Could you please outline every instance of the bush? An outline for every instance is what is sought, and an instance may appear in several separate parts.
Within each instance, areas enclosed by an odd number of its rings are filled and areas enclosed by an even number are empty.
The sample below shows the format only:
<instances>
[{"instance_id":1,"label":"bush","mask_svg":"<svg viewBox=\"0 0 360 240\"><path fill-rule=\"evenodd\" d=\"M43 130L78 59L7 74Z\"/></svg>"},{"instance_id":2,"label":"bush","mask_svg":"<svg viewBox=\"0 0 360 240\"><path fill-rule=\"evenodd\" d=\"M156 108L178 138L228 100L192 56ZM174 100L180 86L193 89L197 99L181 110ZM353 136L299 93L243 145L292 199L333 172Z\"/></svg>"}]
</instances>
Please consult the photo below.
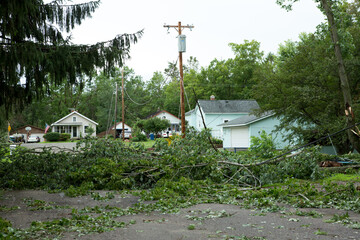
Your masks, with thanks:
<instances>
[{"instance_id":1,"label":"bush","mask_svg":"<svg viewBox=\"0 0 360 240\"><path fill-rule=\"evenodd\" d=\"M140 133L138 134L131 139L132 142L140 142L147 141L147 137L143 134Z\"/></svg>"},{"instance_id":2,"label":"bush","mask_svg":"<svg viewBox=\"0 0 360 240\"><path fill-rule=\"evenodd\" d=\"M223 144L223 140L215 138L213 138L211 139L213 144Z\"/></svg>"},{"instance_id":3,"label":"bush","mask_svg":"<svg viewBox=\"0 0 360 240\"><path fill-rule=\"evenodd\" d=\"M271 134L267 134L264 130L262 130L259 137L251 136L251 140L249 151L256 156L259 157L266 159L267 158L271 158L275 156L276 146Z\"/></svg>"},{"instance_id":4,"label":"bush","mask_svg":"<svg viewBox=\"0 0 360 240\"><path fill-rule=\"evenodd\" d=\"M91 136L95 131L95 129L91 126L90 126L86 128L85 131L85 132L87 136Z\"/></svg>"},{"instance_id":5,"label":"bush","mask_svg":"<svg viewBox=\"0 0 360 240\"><path fill-rule=\"evenodd\" d=\"M47 141L53 142L55 141L59 141L60 137L60 134L56 132L52 132L45 134L44 137Z\"/></svg>"},{"instance_id":6,"label":"bush","mask_svg":"<svg viewBox=\"0 0 360 240\"><path fill-rule=\"evenodd\" d=\"M61 133L59 139L61 141L68 141L69 140L71 135L68 133Z\"/></svg>"}]
</instances>

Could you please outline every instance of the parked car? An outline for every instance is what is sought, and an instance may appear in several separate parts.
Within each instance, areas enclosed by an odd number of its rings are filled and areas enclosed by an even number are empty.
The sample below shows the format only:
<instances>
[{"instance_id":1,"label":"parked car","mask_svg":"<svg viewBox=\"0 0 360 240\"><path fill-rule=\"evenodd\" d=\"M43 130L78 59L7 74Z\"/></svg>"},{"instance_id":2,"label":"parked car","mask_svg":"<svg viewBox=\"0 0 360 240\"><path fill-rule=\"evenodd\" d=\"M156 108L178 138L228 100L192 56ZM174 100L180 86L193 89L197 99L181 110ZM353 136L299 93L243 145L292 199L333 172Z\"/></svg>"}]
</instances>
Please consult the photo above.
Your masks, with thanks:
<instances>
[{"instance_id":1,"label":"parked car","mask_svg":"<svg viewBox=\"0 0 360 240\"><path fill-rule=\"evenodd\" d=\"M23 134L13 134L15 135L10 135L9 138L10 141L16 143L21 142L25 142L25 139Z\"/></svg>"},{"instance_id":2,"label":"parked car","mask_svg":"<svg viewBox=\"0 0 360 240\"><path fill-rule=\"evenodd\" d=\"M165 138L171 137L172 136L172 132L170 131L166 131L162 133L162 137Z\"/></svg>"},{"instance_id":3,"label":"parked car","mask_svg":"<svg viewBox=\"0 0 360 240\"><path fill-rule=\"evenodd\" d=\"M127 130L125 130L125 133L124 138L126 139L130 139L131 137L131 131ZM120 134L120 138L122 138L122 134Z\"/></svg>"},{"instance_id":4,"label":"parked car","mask_svg":"<svg viewBox=\"0 0 360 240\"><path fill-rule=\"evenodd\" d=\"M29 143L33 143L40 142L40 138L37 136L30 136L27 141Z\"/></svg>"}]
</instances>

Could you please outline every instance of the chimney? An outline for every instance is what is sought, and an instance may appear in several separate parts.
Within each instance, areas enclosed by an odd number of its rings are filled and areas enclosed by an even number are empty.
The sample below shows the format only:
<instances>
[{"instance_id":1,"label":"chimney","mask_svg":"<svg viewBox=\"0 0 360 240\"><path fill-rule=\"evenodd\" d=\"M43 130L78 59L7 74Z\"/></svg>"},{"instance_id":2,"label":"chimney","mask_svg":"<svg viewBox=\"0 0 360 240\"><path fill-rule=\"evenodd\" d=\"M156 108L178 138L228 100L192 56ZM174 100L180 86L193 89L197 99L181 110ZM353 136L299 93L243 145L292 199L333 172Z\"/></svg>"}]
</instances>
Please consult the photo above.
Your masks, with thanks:
<instances>
[{"instance_id":1,"label":"chimney","mask_svg":"<svg viewBox=\"0 0 360 240\"><path fill-rule=\"evenodd\" d=\"M210 100L215 100L215 96L213 95L211 95L210 98Z\"/></svg>"}]
</instances>

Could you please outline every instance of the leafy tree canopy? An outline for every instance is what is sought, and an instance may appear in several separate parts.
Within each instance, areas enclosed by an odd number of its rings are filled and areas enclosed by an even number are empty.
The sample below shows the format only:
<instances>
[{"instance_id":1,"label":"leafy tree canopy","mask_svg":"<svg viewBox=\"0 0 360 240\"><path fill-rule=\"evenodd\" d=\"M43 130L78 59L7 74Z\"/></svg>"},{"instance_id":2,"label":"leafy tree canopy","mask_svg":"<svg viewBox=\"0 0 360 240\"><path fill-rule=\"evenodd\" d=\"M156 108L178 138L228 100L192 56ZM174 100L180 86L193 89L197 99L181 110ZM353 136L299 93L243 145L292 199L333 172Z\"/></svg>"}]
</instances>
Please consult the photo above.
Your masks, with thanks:
<instances>
[{"instance_id":1,"label":"leafy tree canopy","mask_svg":"<svg viewBox=\"0 0 360 240\"><path fill-rule=\"evenodd\" d=\"M169 126L170 128L170 124L169 120L165 119L162 119L155 117L152 118L143 120L141 120L136 123L136 127L148 134L153 133L157 134L164 130L166 130Z\"/></svg>"},{"instance_id":2,"label":"leafy tree canopy","mask_svg":"<svg viewBox=\"0 0 360 240\"><path fill-rule=\"evenodd\" d=\"M51 84L59 85L65 78L71 84L75 83L78 76L84 73L90 77L98 67L108 71L115 65L122 65L125 59L129 56L131 43L136 43L143 32L142 30L134 34L122 34L109 41L97 43L93 45L76 45L71 43L70 38L64 37L63 32L69 33L76 25L80 25L85 18L90 17L99 5L101 1L94 1L81 4L65 5L66 1L58 0L45 4L43 0L31 0L25 1L8 0L0 2L0 99L0 107L4 106L6 115L14 105L21 107L25 103L31 102L34 96L41 97Z\"/></svg>"}]
</instances>

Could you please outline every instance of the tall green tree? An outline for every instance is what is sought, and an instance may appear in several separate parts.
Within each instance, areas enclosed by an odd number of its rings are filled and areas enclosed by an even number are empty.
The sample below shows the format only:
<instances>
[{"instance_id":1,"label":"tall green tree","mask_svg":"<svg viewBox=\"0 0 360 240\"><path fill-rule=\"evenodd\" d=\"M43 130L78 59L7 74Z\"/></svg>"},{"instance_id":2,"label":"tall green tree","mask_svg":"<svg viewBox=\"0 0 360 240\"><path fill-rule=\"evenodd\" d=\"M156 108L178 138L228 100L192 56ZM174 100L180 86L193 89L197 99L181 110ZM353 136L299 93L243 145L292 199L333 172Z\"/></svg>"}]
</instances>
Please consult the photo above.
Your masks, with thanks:
<instances>
[{"instance_id":1,"label":"tall green tree","mask_svg":"<svg viewBox=\"0 0 360 240\"><path fill-rule=\"evenodd\" d=\"M260 43L254 40L250 41L246 40L241 44L230 43L229 45L236 57L225 60L221 60L213 59L207 68L203 68L197 73L190 71L184 76L185 85L195 90L196 94L199 99L208 99L212 94L218 99L228 100L235 99L248 99L252 98L251 93L251 89L255 82L254 73L259 66L260 66L263 59L263 53L260 49Z\"/></svg>"},{"instance_id":2,"label":"tall green tree","mask_svg":"<svg viewBox=\"0 0 360 240\"><path fill-rule=\"evenodd\" d=\"M326 35L320 34L304 34L300 36L301 41L297 43L289 41L279 47L279 52L277 57L268 57L264 62L261 69L256 72L258 79L258 84L254 86L253 91L255 98L259 103L263 111L273 111L281 117L281 123L279 127L292 133L289 140L299 140L309 141L323 136L341 129L344 124L343 113L339 99L342 95L339 85L335 59L332 53L329 49L330 39ZM349 142L343 136L338 139L333 139L339 150L348 151Z\"/></svg>"},{"instance_id":3,"label":"tall green tree","mask_svg":"<svg viewBox=\"0 0 360 240\"><path fill-rule=\"evenodd\" d=\"M79 112L84 115L95 121L99 124L97 127L97 132L101 132L104 131L114 124L112 121L114 118L115 78L109 76L102 72L92 80L90 84L86 87L84 92L81 97L78 107Z\"/></svg>"},{"instance_id":4,"label":"tall green tree","mask_svg":"<svg viewBox=\"0 0 360 240\"><path fill-rule=\"evenodd\" d=\"M353 126L356 122L355 115L353 112L353 101L347 72L345 66L343 54L343 50L340 46L346 46L346 42L340 37L339 31L339 27L342 20L339 7L348 1L344 0L315 0L315 2L319 3L318 7L321 9L327 18L328 22L330 36L333 44L334 54L336 58L338 72L341 90L342 90L343 100L342 102L344 111L345 111L346 126L349 127ZM348 133L348 138L353 148L360 152L360 138L354 135L352 131L349 128ZM277 0L277 3L286 9L290 10L293 3L300 0Z\"/></svg>"},{"instance_id":5,"label":"tall green tree","mask_svg":"<svg viewBox=\"0 0 360 240\"><path fill-rule=\"evenodd\" d=\"M146 82L146 91L148 95L148 100L152 100L148 103L146 110L147 112L146 116L157 111L159 109L163 110L164 108L165 96L165 87L167 84L166 80L164 76L161 72L155 72L150 80Z\"/></svg>"},{"instance_id":6,"label":"tall green tree","mask_svg":"<svg viewBox=\"0 0 360 240\"><path fill-rule=\"evenodd\" d=\"M65 79L71 84L75 83L78 76L84 74L91 76L97 68L103 68L107 71L116 65L121 66L125 58L129 57L131 44L136 42L143 32L140 31L134 34L122 34L109 41L101 42L91 45L76 45L71 43L70 38L65 38L63 32L70 33L75 26L80 24L98 8L100 1L89 2L81 4L65 5L66 1L56 0L46 4L41 0L30 0L24 1L12 0L0 1L0 107L4 106L6 115L13 106L20 107L25 103L31 102L34 97L42 97L46 88L53 84L59 85Z\"/></svg>"}]
</instances>

